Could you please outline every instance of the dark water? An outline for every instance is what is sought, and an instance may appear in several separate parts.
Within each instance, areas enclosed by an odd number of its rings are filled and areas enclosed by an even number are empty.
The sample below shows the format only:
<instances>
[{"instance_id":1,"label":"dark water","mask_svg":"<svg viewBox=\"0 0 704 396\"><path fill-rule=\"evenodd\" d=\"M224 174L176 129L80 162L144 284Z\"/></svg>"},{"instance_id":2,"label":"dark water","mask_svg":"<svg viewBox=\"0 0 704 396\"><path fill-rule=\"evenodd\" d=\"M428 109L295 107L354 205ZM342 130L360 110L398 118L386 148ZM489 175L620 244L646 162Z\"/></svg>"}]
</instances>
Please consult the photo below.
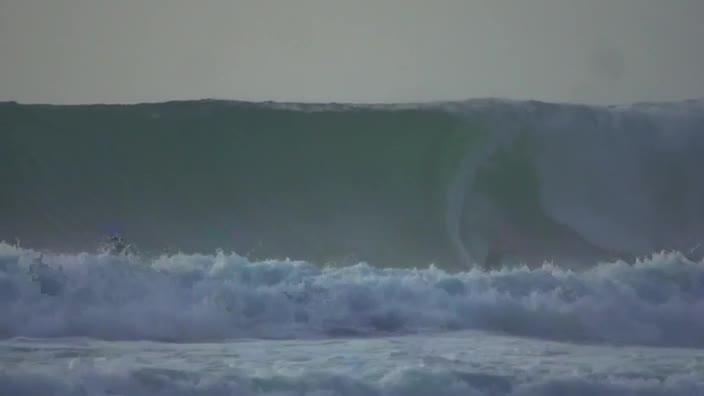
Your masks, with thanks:
<instances>
[{"instance_id":1,"label":"dark water","mask_svg":"<svg viewBox=\"0 0 704 396\"><path fill-rule=\"evenodd\" d=\"M0 240L21 239L23 246L62 251L93 250L107 233L119 232L145 252L213 252L217 247L258 258L288 257L324 263L351 263L365 260L375 265L408 267L433 262L448 268L460 268L475 262L492 266L521 261L536 263L548 260L581 264L604 258L630 257L668 248L701 256L698 245L704 235L704 183L699 169L704 169L704 103L700 101L616 107L596 107L488 100L415 106L290 105L210 101L131 105L59 106L0 104Z\"/></svg>"}]
</instances>

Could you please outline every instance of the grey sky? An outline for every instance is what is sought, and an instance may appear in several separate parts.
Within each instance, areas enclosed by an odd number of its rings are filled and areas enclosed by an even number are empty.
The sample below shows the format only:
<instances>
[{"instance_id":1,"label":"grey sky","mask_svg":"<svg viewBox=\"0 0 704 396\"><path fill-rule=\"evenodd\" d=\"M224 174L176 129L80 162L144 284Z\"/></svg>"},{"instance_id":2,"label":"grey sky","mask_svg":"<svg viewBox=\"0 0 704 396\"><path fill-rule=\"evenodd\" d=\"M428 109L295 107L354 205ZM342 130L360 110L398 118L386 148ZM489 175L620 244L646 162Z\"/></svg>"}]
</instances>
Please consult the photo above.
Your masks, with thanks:
<instances>
[{"instance_id":1,"label":"grey sky","mask_svg":"<svg viewBox=\"0 0 704 396\"><path fill-rule=\"evenodd\" d=\"M612 103L704 97L704 0L265 0L0 0L0 100L61 103L131 102L212 97L243 100L391 102L461 99L485 96L595 103Z\"/></svg>"}]
</instances>

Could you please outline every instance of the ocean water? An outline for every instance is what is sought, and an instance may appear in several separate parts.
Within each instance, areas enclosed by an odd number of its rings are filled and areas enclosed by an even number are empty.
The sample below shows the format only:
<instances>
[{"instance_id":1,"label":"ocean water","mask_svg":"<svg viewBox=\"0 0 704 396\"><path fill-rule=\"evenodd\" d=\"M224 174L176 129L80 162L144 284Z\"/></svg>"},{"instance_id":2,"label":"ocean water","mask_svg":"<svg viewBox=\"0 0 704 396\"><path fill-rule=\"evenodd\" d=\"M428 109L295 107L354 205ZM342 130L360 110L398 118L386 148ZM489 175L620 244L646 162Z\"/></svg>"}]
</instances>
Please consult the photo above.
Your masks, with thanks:
<instances>
[{"instance_id":1,"label":"ocean water","mask_svg":"<svg viewBox=\"0 0 704 396\"><path fill-rule=\"evenodd\" d=\"M0 103L0 306L0 395L535 395L704 395L704 182L704 101L616 106L590 106L486 99L462 102L397 105L286 104L209 101L130 105L53 106ZM123 253L98 249L102 240L113 233L123 236L131 247Z\"/></svg>"},{"instance_id":2,"label":"ocean water","mask_svg":"<svg viewBox=\"0 0 704 396\"><path fill-rule=\"evenodd\" d=\"M13 241L18 237L24 246L55 251L91 251L107 233L119 232L145 253L209 253L221 248L259 259L294 258L321 264L354 264L361 261L385 267L424 267L433 262L442 268L465 269L477 264L491 268L524 263L537 267L547 260L578 268L604 260L630 260L664 250L677 250L698 259L704 252L699 245L704 237L704 188L700 170L704 168L704 100L608 107L497 100L474 100L464 102L417 105L304 105L207 101L133 105L56 106L0 104L1 135L0 156L0 240Z\"/></svg>"},{"instance_id":3,"label":"ocean water","mask_svg":"<svg viewBox=\"0 0 704 396\"><path fill-rule=\"evenodd\" d=\"M37 339L23 338L0 342L4 369L0 376L0 391L8 395L315 395L682 395L700 395L704 393L704 352L693 350L628 346L617 347L575 344L529 339L479 332L457 332L438 334L316 340L237 340L222 342L179 344L138 341L107 342L83 338Z\"/></svg>"},{"instance_id":4,"label":"ocean water","mask_svg":"<svg viewBox=\"0 0 704 396\"><path fill-rule=\"evenodd\" d=\"M103 395L587 395L698 395L704 392L704 262L692 262L679 253L659 254L630 265L624 262L603 263L585 271L566 270L552 265L486 271L448 272L433 266L424 269L376 268L363 264L344 267L323 267L300 261L251 261L235 254L191 255L182 254L149 258L103 254L45 254L4 244L0 246L0 352L0 394Z\"/></svg>"}]
</instances>

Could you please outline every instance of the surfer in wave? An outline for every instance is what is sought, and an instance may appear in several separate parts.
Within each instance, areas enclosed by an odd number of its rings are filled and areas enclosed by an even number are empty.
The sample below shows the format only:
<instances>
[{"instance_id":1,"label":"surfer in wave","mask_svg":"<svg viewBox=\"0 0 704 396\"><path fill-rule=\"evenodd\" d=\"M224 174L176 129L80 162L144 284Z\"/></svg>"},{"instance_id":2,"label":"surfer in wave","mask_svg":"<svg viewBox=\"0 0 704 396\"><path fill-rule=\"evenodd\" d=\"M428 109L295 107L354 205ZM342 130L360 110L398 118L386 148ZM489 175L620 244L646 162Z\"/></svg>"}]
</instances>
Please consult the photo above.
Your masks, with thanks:
<instances>
[{"instance_id":1,"label":"surfer in wave","mask_svg":"<svg viewBox=\"0 0 704 396\"><path fill-rule=\"evenodd\" d=\"M133 248L132 244L128 243L120 234L116 233L112 233L103 241L99 249L101 252L113 255L126 255L132 252Z\"/></svg>"}]
</instances>

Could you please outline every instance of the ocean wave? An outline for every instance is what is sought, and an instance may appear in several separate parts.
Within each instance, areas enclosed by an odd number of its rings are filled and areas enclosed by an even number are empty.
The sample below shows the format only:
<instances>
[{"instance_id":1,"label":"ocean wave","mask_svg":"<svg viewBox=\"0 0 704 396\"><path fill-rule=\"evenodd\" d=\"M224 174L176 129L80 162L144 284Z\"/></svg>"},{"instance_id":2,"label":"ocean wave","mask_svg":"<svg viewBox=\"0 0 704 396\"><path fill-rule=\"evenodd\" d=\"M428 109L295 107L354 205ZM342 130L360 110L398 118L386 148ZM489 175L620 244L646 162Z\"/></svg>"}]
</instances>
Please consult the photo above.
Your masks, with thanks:
<instances>
[{"instance_id":1,"label":"ocean wave","mask_svg":"<svg viewBox=\"0 0 704 396\"><path fill-rule=\"evenodd\" d=\"M289 104L210 101L113 106L56 106L0 104L0 185L0 240L21 239L26 246L74 252L94 248L103 235L118 231L146 252L210 252L220 247L260 258L291 257L321 264L367 262L380 266L424 266L432 262L445 269L467 268L478 264L490 269L525 263L537 266L549 259L564 267L584 267L599 261L628 260L662 250L677 250L695 260L704 256L704 185L700 173L704 166L704 100L622 106L599 106L487 99L458 102L401 105Z\"/></svg>"},{"instance_id":2,"label":"ocean wave","mask_svg":"<svg viewBox=\"0 0 704 396\"><path fill-rule=\"evenodd\" d=\"M625 344L704 347L704 262L691 261L679 253L663 253L629 264L625 262L604 263L585 271L572 271L548 264L532 270L525 267L487 272L477 271L450 273L432 266L424 269L376 268L363 264L341 267L321 267L306 262L281 260L251 261L237 254L191 255L165 255L154 258L100 254L45 254L0 243L0 334L4 337L61 337L82 336L113 340L159 340L179 342L241 338L310 338L345 336L370 337L387 334L427 333L466 329L479 329L547 339Z\"/></svg>"}]
</instances>

